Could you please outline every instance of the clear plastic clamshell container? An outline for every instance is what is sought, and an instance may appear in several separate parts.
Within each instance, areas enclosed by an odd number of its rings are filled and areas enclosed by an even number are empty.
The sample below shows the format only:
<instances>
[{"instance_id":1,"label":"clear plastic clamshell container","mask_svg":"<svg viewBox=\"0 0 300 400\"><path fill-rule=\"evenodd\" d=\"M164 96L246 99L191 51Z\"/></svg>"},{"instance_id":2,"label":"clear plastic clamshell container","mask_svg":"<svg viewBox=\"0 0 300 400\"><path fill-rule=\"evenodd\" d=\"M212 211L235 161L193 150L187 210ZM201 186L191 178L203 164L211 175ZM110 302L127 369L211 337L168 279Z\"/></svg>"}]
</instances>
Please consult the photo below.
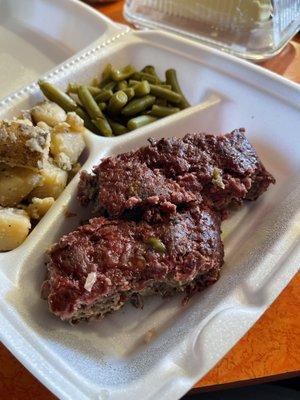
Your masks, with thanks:
<instances>
[{"instance_id":1,"label":"clear plastic clamshell container","mask_svg":"<svg viewBox=\"0 0 300 400\"><path fill-rule=\"evenodd\" d=\"M257 61L269 58L277 54L299 29L300 25L300 0L169 0L127 0L125 7L125 17L139 27L158 28L175 32L206 43L244 58Z\"/></svg>"},{"instance_id":2,"label":"clear plastic clamshell container","mask_svg":"<svg viewBox=\"0 0 300 400\"><path fill-rule=\"evenodd\" d=\"M149 137L182 136L189 132L227 132L239 127L245 127L249 139L268 168L278 181L258 200L236 211L223 225L223 239L225 247L225 264L218 282L203 292L195 295L185 307L180 306L180 295L167 300L155 296L146 298L144 310L137 310L129 305L102 320L73 326L61 321L49 313L46 302L40 299L40 288L45 276L45 250L63 234L69 232L90 216L88 210L81 208L76 200L78 174L69 184L46 215L33 230L23 244L13 251L0 254L0 336L2 341L33 374L61 399L84 400L128 400L132 398L170 400L178 399L218 362L261 316L297 272L300 262L300 179L299 131L300 91L298 86L257 66L205 46L168 33L150 31L136 32L123 27L117 27L99 14L98 19L111 33L109 37L99 38L94 45L76 55L42 77L65 89L69 81L88 83L109 62L118 67L130 63L139 68L154 62L159 75L171 66L176 67L180 84L192 107L125 135L111 138L99 137L86 130L87 148L82 158L83 168L89 170L103 158L145 145ZM9 118L39 102L43 98L35 82L8 96L0 102L0 118ZM155 332L151 342L146 344L145 338L149 331ZM65 218L66 209L76 214L73 218Z\"/></svg>"}]
</instances>

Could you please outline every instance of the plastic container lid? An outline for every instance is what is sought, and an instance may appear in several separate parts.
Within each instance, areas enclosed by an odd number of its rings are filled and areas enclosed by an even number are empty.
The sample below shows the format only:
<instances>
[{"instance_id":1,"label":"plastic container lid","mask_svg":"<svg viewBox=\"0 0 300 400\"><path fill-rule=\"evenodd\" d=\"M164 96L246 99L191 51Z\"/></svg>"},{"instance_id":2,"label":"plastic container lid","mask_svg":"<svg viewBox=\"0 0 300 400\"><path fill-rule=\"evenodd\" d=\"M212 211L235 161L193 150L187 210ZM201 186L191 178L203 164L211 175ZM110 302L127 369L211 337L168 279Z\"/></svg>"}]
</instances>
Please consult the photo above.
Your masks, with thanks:
<instances>
[{"instance_id":1,"label":"plastic container lid","mask_svg":"<svg viewBox=\"0 0 300 400\"><path fill-rule=\"evenodd\" d=\"M257 61L269 58L277 54L299 29L300 23L300 0L187 0L183 2L179 0L127 0L125 5L124 12L126 19L140 27L165 29L200 41L247 59Z\"/></svg>"}]
</instances>

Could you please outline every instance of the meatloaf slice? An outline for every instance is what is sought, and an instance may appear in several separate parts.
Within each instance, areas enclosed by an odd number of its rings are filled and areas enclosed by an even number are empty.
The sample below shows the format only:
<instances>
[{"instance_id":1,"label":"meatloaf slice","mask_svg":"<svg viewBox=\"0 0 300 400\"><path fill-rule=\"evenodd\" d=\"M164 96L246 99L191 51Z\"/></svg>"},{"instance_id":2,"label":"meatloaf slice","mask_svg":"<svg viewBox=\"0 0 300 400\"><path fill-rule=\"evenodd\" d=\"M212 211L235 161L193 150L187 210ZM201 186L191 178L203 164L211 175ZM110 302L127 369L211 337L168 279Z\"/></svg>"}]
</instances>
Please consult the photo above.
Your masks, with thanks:
<instances>
[{"instance_id":1,"label":"meatloaf slice","mask_svg":"<svg viewBox=\"0 0 300 400\"><path fill-rule=\"evenodd\" d=\"M199 202L203 200L206 204L225 215L232 204L241 204L243 200L254 200L266 190L270 184L275 182L273 176L267 172L254 149L245 136L244 129L237 129L230 133L218 136L207 134L189 134L182 138L171 138L158 140L150 139L150 145L131 152L108 158L101 162L99 166L95 167L92 174L82 173L80 182L78 196L79 201L85 206L89 201L94 201L97 210L114 217L122 215L128 209L142 206L148 215L152 213L150 209L155 204L159 204L161 210L174 211L179 204L186 205L194 198Z\"/></svg>"},{"instance_id":2,"label":"meatloaf slice","mask_svg":"<svg viewBox=\"0 0 300 400\"><path fill-rule=\"evenodd\" d=\"M243 200L255 200L265 191L271 183L275 183L274 177L266 170L253 147L245 137L245 130L241 128L226 134L217 136L209 134L187 134L183 139L175 138L156 140L150 138L150 146L144 147L138 150L139 156L150 168L157 168L166 176L175 180L182 186L196 194L200 191L203 198L206 203L219 211L225 211L234 203L241 204Z\"/></svg>"},{"instance_id":3,"label":"meatloaf slice","mask_svg":"<svg viewBox=\"0 0 300 400\"><path fill-rule=\"evenodd\" d=\"M185 204L195 200L195 195L188 191L173 180L167 178L157 169L149 167L131 153L114 157L110 157L103 160L100 165L95 167L92 176L83 171L79 184L78 191L78 196L82 204L88 204L91 199L94 203L94 208L96 212L115 218L121 216L127 211L138 208L142 211L153 207L158 209L163 212L172 213L176 213L176 205L184 203Z\"/></svg>"},{"instance_id":4,"label":"meatloaf slice","mask_svg":"<svg viewBox=\"0 0 300 400\"><path fill-rule=\"evenodd\" d=\"M208 209L201 209L198 205L190 209L167 218L162 222L155 224L122 220L110 220L103 217L91 219L89 223L64 236L49 250L48 277L43 285L42 292L43 297L48 300L50 311L63 320L67 320L72 323L93 318L101 318L106 314L122 307L124 303L130 301L137 306L141 306L143 297L150 294L170 295L176 292L183 292L189 297L194 291L202 289L216 281L223 262L223 247L220 236L220 221L218 216Z\"/></svg>"}]
</instances>

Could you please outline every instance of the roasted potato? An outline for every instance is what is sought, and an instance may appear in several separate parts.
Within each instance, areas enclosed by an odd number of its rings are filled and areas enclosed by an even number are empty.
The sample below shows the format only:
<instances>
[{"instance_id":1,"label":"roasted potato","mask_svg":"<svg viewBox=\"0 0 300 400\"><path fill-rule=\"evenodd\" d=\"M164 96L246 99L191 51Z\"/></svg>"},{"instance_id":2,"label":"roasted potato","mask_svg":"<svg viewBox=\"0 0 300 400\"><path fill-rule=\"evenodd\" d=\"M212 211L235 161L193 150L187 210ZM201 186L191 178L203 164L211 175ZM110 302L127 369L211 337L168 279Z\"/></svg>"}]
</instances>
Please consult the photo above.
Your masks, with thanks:
<instances>
[{"instance_id":1,"label":"roasted potato","mask_svg":"<svg viewBox=\"0 0 300 400\"><path fill-rule=\"evenodd\" d=\"M28 234L31 227L29 216L27 214L24 210L13 208L4 208L0 207L0 251L8 251L13 249L19 246L26 238Z\"/></svg>"},{"instance_id":2,"label":"roasted potato","mask_svg":"<svg viewBox=\"0 0 300 400\"><path fill-rule=\"evenodd\" d=\"M43 179L41 185L37 187L30 193L29 197L31 198L36 197L40 198L53 197L55 200L61 193L66 185L68 176L67 172L61 169L52 163L50 162L46 162L43 168L39 171Z\"/></svg>"},{"instance_id":3,"label":"roasted potato","mask_svg":"<svg viewBox=\"0 0 300 400\"><path fill-rule=\"evenodd\" d=\"M16 120L14 121L0 120L0 162L13 166L19 166L29 168L39 168L45 160L47 160L49 156L50 138L50 129L43 129L38 126L32 126L30 121L26 120Z\"/></svg>"},{"instance_id":4,"label":"roasted potato","mask_svg":"<svg viewBox=\"0 0 300 400\"><path fill-rule=\"evenodd\" d=\"M65 121L66 119L66 113L60 106L53 102L49 101L45 101L43 102L38 104L34 107L33 107L31 111L31 115L35 123L37 123L41 121L52 127L56 126L55 125Z\"/></svg>"},{"instance_id":5,"label":"roasted potato","mask_svg":"<svg viewBox=\"0 0 300 400\"><path fill-rule=\"evenodd\" d=\"M62 168L67 170L71 170L73 164L77 162L80 155L85 147L85 142L82 134L70 132L60 133L52 134L52 137L50 149L56 163ZM69 164L66 163L69 159ZM64 157L67 156L68 160ZM63 153L66 156L62 156Z\"/></svg>"},{"instance_id":6,"label":"roasted potato","mask_svg":"<svg viewBox=\"0 0 300 400\"><path fill-rule=\"evenodd\" d=\"M43 198L44 199L34 197L29 205L26 210L29 216L33 219L40 220L47 212L53 204L55 200L54 199L53 197L49 197Z\"/></svg>"},{"instance_id":7,"label":"roasted potato","mask_svg":"<svg viewBox=\"0 0 300 400\"><path fill-rule=\"evenodd\" d=\"M18 205L23 199L27 197L30 192L36 187L42 183L43 179L41 175L36 171L27 168L17 167L12 167L6 166L2 164L0 167L0 206L7 207L12 207Z\"/></svg>"}]
</instances>

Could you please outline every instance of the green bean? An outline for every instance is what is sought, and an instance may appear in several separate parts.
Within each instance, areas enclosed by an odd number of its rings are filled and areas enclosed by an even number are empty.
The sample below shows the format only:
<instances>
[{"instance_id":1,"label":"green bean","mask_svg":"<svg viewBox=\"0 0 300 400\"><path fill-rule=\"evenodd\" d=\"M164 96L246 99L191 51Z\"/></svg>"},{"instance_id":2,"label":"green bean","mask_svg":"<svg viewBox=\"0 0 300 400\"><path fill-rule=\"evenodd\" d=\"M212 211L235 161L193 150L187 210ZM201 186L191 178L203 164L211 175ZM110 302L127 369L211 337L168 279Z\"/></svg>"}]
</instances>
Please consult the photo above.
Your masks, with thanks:
<instances>
[{"instance_id":1,"label":"green bean","mask_svg":"<svg viewBox=\"0 0 300 400\"><path fill-rule=\"evenodd\" d=\"M87 86L90 92L93 96L95 96L101 93L101 89L97 87L93 86L89 86L91 85Z\"/></svg>"},{"instance_id":2,"label":"green bean","mask_svg":"<svg viewBox=\"0 0 300 400\"><path fill-rule=\"evenodd\" d=\"M180 87L177 79L177 75L175 69L170 69L166 71L166 83L171 85L173 91L181 95L182 99L179 104L179 107L182 109L189 107L190 105L186 98L185 97Z\"/></svg>"},{"instance_id":3,"label":"green bean","mask_svg":"<svg viewBox=\"0 0 300 400\"><path fill-rule=\"evenodd\" d=\"M141 69L141 72L147 73L153 75L155 74L153 73L155 69L154 66L150 65L147 65Z\"/></svg>"},{"instance_id":4,"label":"green bean","mask_svg":"<svg viewBox=\"0 0 300 400\"><path fill-rule=\"evenodd\" d=\"M97 133L97 129L96 128L92 122L88 114L80 107L78 107L75 111L76 114L80 117L81 117L84 122L84 126L91 131L95 133Z\"/></svg>"},{"instance_id":5,"label":"green bean","mask_svg":"<svg viewBox=\"0 0 300 400\"><path fill-rule=\"evenodd\" d=\"M47 99L56 103L66 111L68 112L70 111L74 111L78 107L75 101L69 96L51 83L41 80L38 83L41 90Z\"/></svg>"},{"instance_id":6,"label":"green bean","mask_svg":"<svg viewBox=\"0 0 300 400\"><path fill-rule=\"evenodd\" d=\"M166 89L171 90L172 90L172 86L170 85L164 84L160 84L157 86L159 86Z\"/></svg>"},{"instance_id":7,"label":"green bean","mask_svg":"<svg viewBox=\"0 0 300 400\"><path fill-rule=\"evenodd\" d=\"M158 117L165 117L171 115L180 111L180 109L176 107L171 107L159 106L154 104L154 105L152 106L151 115Z\"/></svg>"},{"instance_id":8,"label":"green bean","mask_svg":"<svg viewBox=\"0 0 300 400\"><path fill-rule=\"evenodd\" d=\"M67 93L73 93L78 94L78 90L80 85L71 82L68 84ZM89 89L90 93L94 96L96 96L101 93L101 89L97 87L89 85L85 86Z\"/></svg>"},{"instance_id":9,"label":"green bean","mask_svg":"<svg viewBox=\"0 0 300 400\"><path fill-rule=\"evenodd\" d=\"M144 111L140 114L142 115L148 115L152 116L151 112L151 108L150 110Z\"/></svg>"},{"instance_id":10,"label":"green bean","mask_svg":"<svg viewBox=\"0 0 300 400\"><path fill-rule=\"evenodd\" d=\"M117 83L117 90L122 90L126 89L128 85L126 81L124 80L123 80Z\"/></svg>"},{"instance_id":11,"label":"green bean","mask_svg":"<svg viewBox=\"0 0 300 400\"><path fill-rule=\"evenodd\" d=\"M104 79L100 82L99 87L100 89L104 89L108 83L109 84L111 82L113 82L110 76L108 76L108 77Z\"/></svg>"},{"instance_id":12,"label":"green bean","mask_svg":"<svg viewBox=\"0 0 300 400\"><path fill-rule=\"evenodd\" d=\"M90 92L94 97L99 94L101 93L101 89L97 87L89 85L87 86Z\"/></svg>"},{"instance_id":13,"label":"green bean","mask_svg":"<svg viewBox=\"0 0 300 400\"><path fill-rule=\"evenodd\" d=\"M122 110L121 113L126 116L130 116L135 115L145 110L149 107L153 105L155 101L155 97L150 95L148 95L144 97L131 100Z\"/></svg>"},{"instance_id":14,"label":"green bean","mask_svg":"<svg viewBox=\"0 0 300 400\"><path fill-rule=\"evenodd\" d=\"M176 104L180 103L180 102L182 98L179 94L168 89L162 88L161 86L150 84L150 93L155 96L158 97L166 99L166 100Z\"/></svg>"},{"instance_id":15,"label":"green bean","mask_svg":"<svg viewBox=\"0 0 300 400\"><path fill-rule=\"evenodd\" d=\"M141 81L130 79L128 82L129 87L132 87L140 82Z\"/></svg>"},{"instance_id":16,"label":"green bean","mask_svg":"<svg viewBox=\"0 0 300 400\"><path fill-rule=\"evenodd\" d=\"M135 92L135 97L141 97L145 96L150 93L150 86L148 81L142 81L140 82L139 82L133 86L134 94Z\"/></svg>"},{"instance_id":17,"label":"green bean","mask_svg":"<svg viewBox=\"0 0 300 400\"><path fill-rule=\"evenodd\" d=\"M77 115L85 121L85 119L89 119L89 117L87 113L79 106L73 111L77 114Z\"/></svg>"},{"instance_id":18,"label":"green bean","mask_svg":"<svg viewBox=\"0 0 300 400\"><path fill-rule=\"evenodd\" d=\"M136 85L141 82L141 81L136 80L132 79L130 79L128 83L130 87L134 87ZM169 85L158 83L157 85L164 88L172 90L171 89L171 85ZM149 83L149 81L148 80L144 80L144 81L142 80L143 83L145 81Z\"/></svg>"},{"instance_id":19,"label":"green bean","mask_svg":"<svg viewBox=\"0 0 300 400\"><path fill-rule=\"evenodd\" d=\"M129 102L135 95L135 92L133 88L131 87L127 87L127 88L123 90L126 95L127 95L128 99Z\"/></svg>"},{"instance_id":20,"label":"green bean","mask_svg":"<svg viewBox=\"0 0 300 400\"><path fill-rule=\"evenodd\" d=\"M166 247L163 242L159 238L155 237L149 237L146 241L146 243L150 245L154 250L160 253L164 253L166 251Z\"/></svg>"},{"instance_id":21,"label":"green bean","mask_svg":"<svg viewBox=\"0 0 300 400\"><path fill-rule=\"evenodd\" d=\"M124 134L128 132L128 129L123 125L116 121L109 119L109 123L113 131L114 135L116 135L116 136Z\"/></svg>"},{"instance_id":22,"label":"green bean","mask_svg":"<svg viewBox=\"0 0 300 400\"><path fill-rule=\"evenodd\" d=\"M95 98L96 102L104 102L109 100L112 96L113 95L113 91L111 90L105 90L103 89Z\"/></svg>"},{"instance_id":23,"label":"green bean","mask_svg":"<svg viewBox=\"0 0 300 400\"><path fill-rule=\"evenodd\" d=\"M71 96L69 96L73 98L71 99L74 99L75 103L76 101L77 106L81 108L82 106L81 101L80 103L79 98L77 101L77 98L74 98Z\"/></svg>"},{"instance_id":24,"label":"green bean","mask_svg":"<svg viewBox=\"0 0 300 400\"><path fill-rule=\"evenodd\" d=\"M67 93L73 93L77 94L79 85L73 82L69 82L68 85L67 89Z\"/></svg>"},{"instance_id":25,"label":"green bean","mask_svg":"<svg viewBox=\"0 0 300 400\"><path fill-rule=\"evenodd\" d=\"M113 68L111 63L110 63L106 64L106 65L102 73L102 79L106 79L107 77L111 77L111 72L112 68Z\"/></svg>"},{"instance_id":26,"label":"green bean","mask_svg":"<svg viewBox=\"0 0 300 400\"><path fill-rule=\"evenodd\" d=\"M116 92L115 92L111 98L110 98L108 106L108 111L112 114L117 114L126 104L128 100L128 98L126 94L122 91L121 90Z\"/></svg>"},{"instance_id":27,"label":"green bean","mask_svg":"<svg viewBox=\"0 0 300 400\"><path fill-rule=\"evenodd\" d=\"M93 77L95 78L92 78L90 85L90 86L99 87L100 83L100 81L98 77Z\"/></svg>"},{"instance_id":28,"label":"green bean","mask_svg":"<svg viewBox=\"0 0 300 400\"><path fill-rule=\"evenodd\" d=\"M98 102L98 107L99 107L101 111L103 111L107 108L107 104L104 102L100 102L99 104Z\"/></svg>"},{"instance_id":29,"label":"green bean","mask_svg":"<svg viewBox=\"0 0 300 400\"><path fill-rule=\"evenodd\" d=\"M132 65L128 65L121 69L117 69L113 68L111 70L111 77L113 80L118 82L129 78L130 77L134 74L136 70L135 69Z\"/></svg>"},{"instance_id":30,"label":"green bean","mask_svg":"<svg viewBox=\"0 0 300 400\"><path fill-rule=\"evenodd\" d=\"M160 79L150 74L142 72L137 72L132 75L132 79L140 81L145 80L146 80L150 83L156 84L160 83Z\"/></svg>"},{"instance_id":31,"label":"green bean","mask_svg":"<svg viewBox=\"0 0 300 400\"><path fill-rule=\"evenodd\" d=\"M104 69L102 73L102 81L100 83L100 88L104 88L104 86L112 80L111 75L112 66L111 64L107 64Z\"/></svg>"},{"instance_id":32,"label":"green bean","mask_svg":"<svg viewBox=\"0 0 300 400\"><path fill-rule=\"evenodd\" d=\"M151 123L157 120L155 117L146 115L142 115L138 116L129 120L127 124L127 126L129 130L133 130L143 126Z\"/></svg>"},{"instance_id":33,"label":"green bean","mask_svg":"<svg viewBox=\"0 0 300 400\"><path fill-rule=\"evenodd\" d=\"M120 68L114 68L111 64L107 64L104 68L100 79L96 77L92 79L90 85L86 85L70 82L66 93L48 82L40 81L39 85L45 96L59 105L66 111L75 111L84 121L85 127L93 132L107 136L120 135L150 123L156 120L176 113L190 105L183 94L178 83L175 69L170 69L165 72L166 80L160 79L153 65L146 65L141 71L137 70L130 64Z\"/></svg>"},{"instance_id":34,"label":"green bean","mask_svg":"<svg viewBox=\"0 0 300 400\"><path fill-rule=\"evenodd\" d=\"M102 135L107 136L112 136L112 130L108 122L100 109L86 86L80 86L78 90L78 95L80 100L86 109L88 113L92 119L92 123L97 127Z\"/></svg>"},{"instance_id":35,"label":"green bean","mask_svg":"<svg viewBox=\"0 0 300 400\"><path fill-rule=\"evenodd\" d=\"M117 82L112 81L108 81L105 85L101 87L104 90L112 90L112 92L115 88L117 84Z\"/></svg>"},{"instance_id":36,"label":"green bean","mask_svg":"<svg viewBox=\"0 0 300 400\"><path fill-rule=\"evenodd\" d=\"M109 123L106 118L102 115L103 116L96 119L92 119L92 123L99 129L100 133L104 136L109 137L113 136L111 127Z\"/></svg>"},{"instance_id":37,"label":"green bean","mask_svg":"<svg viewBox=\"0 0 300 400\"><path fill-rule=\"evenodd\" d=\"M80 86L78 89L78 95L81 102L92 119L97 119L98 117L102 117L102 113L97 104L95 100L91 94L87 86Z\"/></svg>"},{"instance_id":38,"label":"green bean","mask_svg":"<svg viewBox=\"0 0 300 400\"><path fill-rule=\"evenodd\" d=\"M150 65L148 65L144 67L141 71L141 72L149 74L154 76L158 79L159 79L154 66Z\"/></svg>"},{"instance_id":39,"label":"green bean","mask_svg":"<svg viewBox=\"0 0 300 400\"><path fill-rule=\"evenodd\" d=\"M161 106L168 106L168 103L166 99L158 98L157 98L154 104Z\"/></svg>"}]
</instances>

